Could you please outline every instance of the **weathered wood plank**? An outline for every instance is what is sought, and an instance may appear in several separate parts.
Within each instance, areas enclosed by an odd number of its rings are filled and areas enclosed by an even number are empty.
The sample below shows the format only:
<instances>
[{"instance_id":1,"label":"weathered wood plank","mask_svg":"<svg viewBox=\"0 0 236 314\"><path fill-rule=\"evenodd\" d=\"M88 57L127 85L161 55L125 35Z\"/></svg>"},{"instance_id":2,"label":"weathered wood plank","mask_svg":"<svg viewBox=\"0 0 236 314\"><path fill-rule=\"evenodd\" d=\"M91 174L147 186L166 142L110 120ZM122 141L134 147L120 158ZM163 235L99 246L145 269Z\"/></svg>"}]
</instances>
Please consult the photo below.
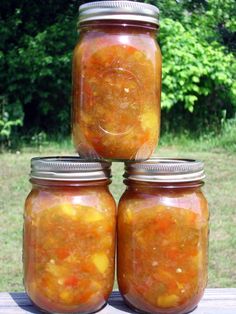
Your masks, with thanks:
<instances>
[{"instance_id":1,"label":"weathered wood plank","mask_svg":"<svg viewBox=\"0 0 236 314\"><path fill-rule=\"evenodd\" d=\"M199 305L192 313L195 314L236 314L236 288L218 288L216 289L206 289L204 296L201 301ZM0 314L21 314L32 313L39 314L40 312L34 307L25 293L6 293L2 292L0 295ZM125 306L120 295L118 291L113 291L107 306L98 313L101 314L114 314L135 313Z\"/></svg>"}]
</instances>

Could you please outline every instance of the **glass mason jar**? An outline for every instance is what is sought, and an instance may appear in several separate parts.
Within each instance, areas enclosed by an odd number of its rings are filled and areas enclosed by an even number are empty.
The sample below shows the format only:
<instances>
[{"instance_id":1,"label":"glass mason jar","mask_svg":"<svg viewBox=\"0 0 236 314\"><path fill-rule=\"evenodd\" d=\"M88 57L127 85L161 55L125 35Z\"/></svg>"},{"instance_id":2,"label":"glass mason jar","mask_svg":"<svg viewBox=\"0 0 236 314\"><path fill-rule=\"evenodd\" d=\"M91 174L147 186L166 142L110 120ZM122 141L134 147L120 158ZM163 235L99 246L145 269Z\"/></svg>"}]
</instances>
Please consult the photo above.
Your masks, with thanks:
<instances>
[{"instance_id":1,"label":"glass mason jar","mask_svg":"<svg viewBox=\"0 0 236 314\"><path fill-rule=\"evenodd\" d=\"M114 274L115 230L115 223L116 208L114 200L108 189L110 173L110 163L104 162L88 162L77 158L68 157L60 158L50 157L46 158L33 158L31 162L31 182L33 186L32 190L26 199L24 217L24 239L23 246L24 280L25 289L32 302L42 310L51 313L89 313L99 310L104 306L113 287Z\"/></svg>"},{"instance_id":2,"label":"glass mason jar","mask_svg":"<svg viewBox=\"0 0 236 314\"><path fill-rule=\"evenodd\" d=\"M79 26L80 32L80 39L74 51L73 62L73 119L72 123L74 144L79 155L86 158L102 158L114 160L144 160L149 158L155 149L159 137L160 121L161 68L161 53L156 40L156 35L158 27L158 16L159 10L154 6L148 4L128 1L102 1L84 4L80 8Z\"/></svg>"},{"instance_id":3,"label":"glass mason jar","mask_svg":"<svg viewBox=\"0 0 236 314\"><path fill-rule=\"evenodd\" d=\"M172 313L177 314L189 312L195 308L203 294L207 282L208 220L209 216L207 202L201 190L204 176L203 163L195 160L165 159L153 158L145 162L139 163L126 163L125 181L127 188L120 200L118 214L118 281L120 291L126 303L135 310L147 313Z\"/></svg>"}]
</instances>

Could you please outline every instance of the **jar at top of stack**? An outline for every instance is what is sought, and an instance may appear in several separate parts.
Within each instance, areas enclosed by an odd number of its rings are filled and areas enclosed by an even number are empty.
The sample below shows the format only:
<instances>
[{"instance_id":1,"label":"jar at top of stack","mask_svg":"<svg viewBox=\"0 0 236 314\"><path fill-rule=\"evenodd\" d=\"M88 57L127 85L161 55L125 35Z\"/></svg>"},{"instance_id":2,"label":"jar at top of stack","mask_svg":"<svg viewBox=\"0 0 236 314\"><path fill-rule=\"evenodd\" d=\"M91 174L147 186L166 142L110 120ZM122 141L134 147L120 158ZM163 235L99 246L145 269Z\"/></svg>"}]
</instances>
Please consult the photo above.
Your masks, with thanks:
<instances>
[{"instance_id":1,"label":"jar at top of stack","mask_svg":"<svg viewBox=\"0 0 236 314\"><path fill-rule=\"evenodd\" d=\"M80 39L74 51L73 64L73 119L72 123L74 144L79 155L85 158L103 158L113 160L144 160L149 158L155 149L159 138L160 118L161 70L161 53L156 40L156 34L159 26L158 17L159 10L154 6L148 4L128 1L99 1L101 2L88 3L81 6L79 20Z\"/></svg>"},{"instance_id":2,"label":"jar at top of stack","mask_svg":"<svg viewBox=\"0 0 236 314\"><path fill-rule=\"evenodd\" d=\"M113 286L114 275L115 233L115 222L116 209L114 200L107 187L110 182L110 162L88 162L76 157L59 158L49 157L32 159L31 182L33 186L32 190L28 196L25 204L24 223L24 248L23 252L24 272L24 283L26 291L31 300L42 310L51 313L91 313L100 309L105 305Z\"/></svg>"},{"instance_id":3,"label":"jar at top of stack","mask_svg":"<svg viewBox=\"0 0 236 314\"><path fill-rule=\"evenodd\" d=\"M207 281L208 222L209 215L207 202L201 190L203 183L204 174L202 161L152 158L148 161L136 163L126 163L125 181L127 188L120 201L118 213L118 278L119 288L126 303L136 310L147 313L166 314L178 314L187 313L195 308L203 294Z\"/></svg>"}]
</instances>

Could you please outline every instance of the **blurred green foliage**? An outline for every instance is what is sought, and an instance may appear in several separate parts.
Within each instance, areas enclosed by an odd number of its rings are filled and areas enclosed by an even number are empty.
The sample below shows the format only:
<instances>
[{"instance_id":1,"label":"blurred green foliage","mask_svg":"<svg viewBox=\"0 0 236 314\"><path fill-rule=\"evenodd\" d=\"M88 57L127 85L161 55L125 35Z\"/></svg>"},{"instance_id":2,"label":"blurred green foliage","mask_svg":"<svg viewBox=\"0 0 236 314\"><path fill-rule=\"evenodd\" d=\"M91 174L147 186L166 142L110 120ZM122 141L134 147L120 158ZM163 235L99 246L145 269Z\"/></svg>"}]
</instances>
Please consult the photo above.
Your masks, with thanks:
<instances>
[{"instance_id":1,"label":"blurred green foliage","mask_svg":"<svg viewBox=\"0 0 236 314\"><path fill-rule=\"evenodd\" d=\"M163 74L162 97L163 117L162 121L164 130L176 131L191 130L198 134L208 131L220 132L222 121L234 117L236 109L236 64L235 60L236 44L236 2L233 0L213 0L181 1L167 0L165 1L147 1L154 4L159 4L161 11L161 27L159 39L161 46L163 57Z\"/></svg>"},{"instance_id":2,"label":"blurred green foliage","mask_svg":"<svg viewBox=\"0 0 236 314\"><path fill-rule=\"evenodd\" d=\"M77 38L76 24L78 5L89 1L63 0L48 0L34 1L0 0L0 96L4 101L4 107L1 111L0 122L2 130L7 127L7 138L16 137L17 132L33 138L42 132L52 135L57 134L66 135L70 134L71 57ZM235 0L151 0L147 2L157 5L160 9L160 16L161 28L158 36L163 56L163 81L162 104L163 111L162 126L164 130L173 131L182 131L186 129L196 133L201 133L205 131L219 131L223 121L233 118L236 111L236 82L235 78L236 68L235 56L236 50L236 5ZM5 141L5 130L0 135L0 141Z\"/></svg>"},{"instance_id":3,"label":"blurred green foliage","mask_svg":"<svg viewBox=\"0 0 236 314\"><path fill-rule=\"evenodd\" d=\"M20 126L22 126L22 120L19 118L12 119L9 115L9 114L5 109L5 107L7 103L7 99L4 97L0 97L0 153L4 148L6 146L10 147L11 145L10 139L12 134L12 131L13 127Z\"/></svg>"},{"instance_id":4,"label":"blurred green foliage","mask_svg":"<svg viewBox=\"0 0 236 314\"><path fill-rule=\"evenodd\" d=\"M33 136L43 130L49 133L58 132L62 134L68 134L70 129L70 120L71 58L73 47L76 41L76 18L78 5L76 1L28 1L24 0L18 1L8 1L2 0L0 3L0 81L0 95L6 97L9 101L5 105L5 109L12 120L19 119L23 120L23 128L21 128L21 133L26 133Z\"/></svg>"}]
</instances>

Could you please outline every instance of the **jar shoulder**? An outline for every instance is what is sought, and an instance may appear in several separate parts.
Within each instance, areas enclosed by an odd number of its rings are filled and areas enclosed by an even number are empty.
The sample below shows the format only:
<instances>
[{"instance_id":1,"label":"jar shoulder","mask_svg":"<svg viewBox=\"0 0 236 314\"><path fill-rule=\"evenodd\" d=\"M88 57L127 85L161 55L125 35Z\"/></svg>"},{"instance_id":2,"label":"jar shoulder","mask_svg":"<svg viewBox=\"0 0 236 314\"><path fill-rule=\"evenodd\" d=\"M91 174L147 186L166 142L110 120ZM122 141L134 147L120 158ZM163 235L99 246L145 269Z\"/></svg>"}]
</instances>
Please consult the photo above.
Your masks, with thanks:
<instances>
[{"instance_id":1,"label":"jar shoulder","mask_svg":"<svg viewBox=\"0 0 236 314\"><path fill-rule=\"evenodd\" d=\"M179 190L178 189L174 190L173 189L169 190L168 189L158 190L152 189L143 191L139 191L131 190L127 189L123 194L120 200L119 205L119 211L125 211L130 210L134 212L151 211L155 211L157 207L160 208L164 208L169 210L174 209L182 209L195 212L202 215L208 219L209 215L208 203L206 198L204 194L201 189Z\"/></svg>"},{"instance_id":2,"label":"jar shoulder","mask_svg":"<svg viewBox=\"0 0 236 314\"><path fill-rule=\"evenodd\" d=\"M56 209L62 211L73 211L73 208L81 208L81 210L85 210L89 208L92 208L101 212L105 212L109 213L113 215L116 210L116 206L115 201L108 188L104 187L99 187L95 188L89 187L90 188L85 188L49 189L32 189L26 199L25 204L25 215L30 214L34 212L40 212L47 211L51 209Z\"/></svg>"},{"instance_id":3,"label":"jar shoulder","mask_svg":"<svg viewBox=\"0 0 236 314\"><path fill-rule=\"evenodd\" d=\"M157 59L161 62L161 51L158 43L156 37L149 35L151 34L145 33L114 32L92 31L79 36L78 41L74 49L74 60L83 56L83 59L90 55L89 52L95 52L107 47L112 46L122 47L128 50L130 46L139 51L140 50L149 55L154 54ZM122 52L118 49L117 54ZM134 51L130 51L131 53Z\"/></svg>"}]
</instances>

